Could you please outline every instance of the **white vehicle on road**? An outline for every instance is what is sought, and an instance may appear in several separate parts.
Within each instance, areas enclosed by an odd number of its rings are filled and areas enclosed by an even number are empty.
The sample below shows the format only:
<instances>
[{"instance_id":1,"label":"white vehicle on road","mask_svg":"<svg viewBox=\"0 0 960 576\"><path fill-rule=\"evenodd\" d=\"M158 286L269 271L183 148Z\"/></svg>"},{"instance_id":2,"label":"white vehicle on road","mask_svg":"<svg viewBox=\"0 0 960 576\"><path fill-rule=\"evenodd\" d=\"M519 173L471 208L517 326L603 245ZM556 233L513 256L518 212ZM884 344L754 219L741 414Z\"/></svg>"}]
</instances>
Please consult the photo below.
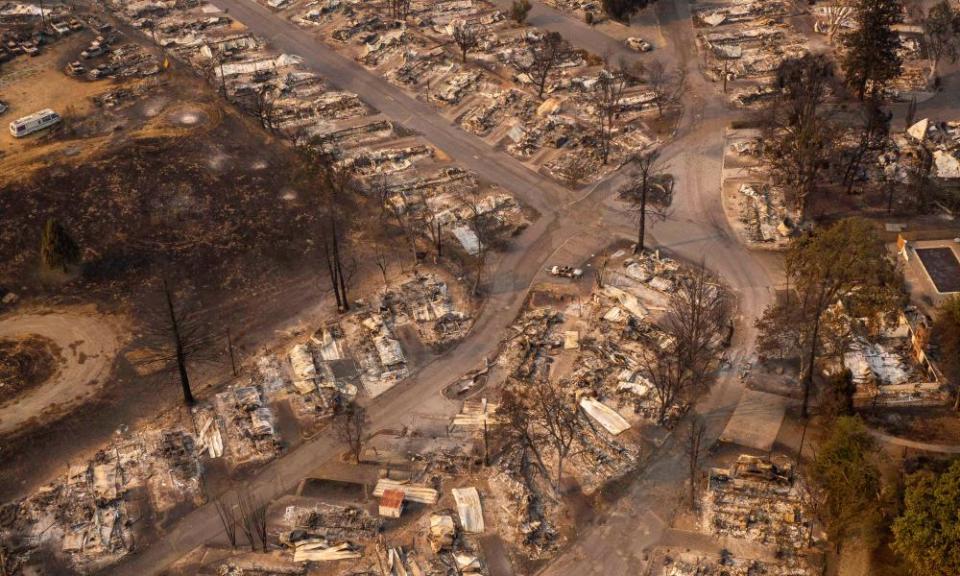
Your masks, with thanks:
<instances>
[{"instance_id":1,"label":"white vehicle on road","mask_svg":"<svg viewBox=\"0 0 960 576\"><path fill-rule=\"evenodd\" d=\"M61 121L61 116L56 112L50 109L45 109L40 111L18 119L10 123L9 127L11 133L14 137L19 138L40 130L53 126Z\"/></svg>"},{"instance_id":2,"label":"white vehicle on road","mask_svg":"<svg viewBox=\"0 0 960 576\"><path fill-rule=\"evenodd\" d=\"M641 52L647 52L652 51L653 47L651 43L641 38L637 37L628 37L625 43L629 49L636 51Z\"/></svg>"},{"instance_id":3,"label":"white vehicle on road","mask_svg":"<svg viewBox=\"0 0 960 576\"><path fill-rule=\"evenodd\" d=\"M562 265L555 265L550 268L550 274L557 277L561 277L573 279L578 279L582 277L583 273L583 269Z\"/></svg>"}]
</instances>

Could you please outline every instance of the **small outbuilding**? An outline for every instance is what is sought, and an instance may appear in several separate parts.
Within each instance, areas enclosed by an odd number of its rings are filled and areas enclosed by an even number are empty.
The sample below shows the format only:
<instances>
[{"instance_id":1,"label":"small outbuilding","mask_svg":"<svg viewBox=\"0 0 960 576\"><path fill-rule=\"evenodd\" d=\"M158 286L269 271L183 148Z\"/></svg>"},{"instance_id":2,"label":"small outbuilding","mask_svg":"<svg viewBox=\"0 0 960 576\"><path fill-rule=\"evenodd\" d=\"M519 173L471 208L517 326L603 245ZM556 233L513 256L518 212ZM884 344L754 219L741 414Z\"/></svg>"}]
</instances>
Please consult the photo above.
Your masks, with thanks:
<instances>
[{"instance_id":1,"label":"small outbuilding","mask_svg":"<svg viewBox=\"0 0 960 576\"><path fill-rule=\"evenodd\" d=\"M404 491L397 489L389 489L384 491L379 503L379 514L381 517L394 518L400 518L403 511L405 494Z\"/></svg>"}]
</instances>

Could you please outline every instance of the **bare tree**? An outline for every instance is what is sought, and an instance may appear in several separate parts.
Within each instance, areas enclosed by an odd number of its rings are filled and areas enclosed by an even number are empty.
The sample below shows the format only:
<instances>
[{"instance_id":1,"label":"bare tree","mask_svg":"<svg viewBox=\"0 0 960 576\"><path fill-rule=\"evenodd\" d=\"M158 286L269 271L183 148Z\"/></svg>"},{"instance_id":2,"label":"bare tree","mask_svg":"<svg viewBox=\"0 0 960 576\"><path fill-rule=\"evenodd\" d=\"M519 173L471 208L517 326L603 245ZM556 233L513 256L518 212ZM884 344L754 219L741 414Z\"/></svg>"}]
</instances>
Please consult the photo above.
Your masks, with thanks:
<instances>
[{"instance_id":1,"label":"bare tree","mask_svg":"<svg viewBox=\"0 0 960 576\"><path fill-rule=\"evenodd\" d=\"M478 47L480 42L480 29L477 25L470 23L464 23L454 27L453 34L453 40L458 47L461 53L462 62L466 64L468 52Z\"/></svg>"},{"instance_id":2,"label":"bare tree","mask_svg":"<svg viewBox=\"0 0 960 576\"><path fill-rule=\"evenodd\" d=\"M657 108L658 116L662 117L664 107L681 93L685 84L685 75L682 69L678 70L675 77L670 73L663 62L655 59L644 65L644 75L647 86L653 95L653 103Z\"/></svg>"},{"instance_id":3,"label":"bare tree","mask_svg":"<svg viewBox=\"0 0 960 576\"><path fill-rule=\"evenodd\" d=\"M350 274L345 253L346 244L346 234L351 220L347 215L354 212L352 208L356 193L353 168L337 161L335 154L320 142L316 141L299 147L300 157L299 175L304 184L313 194L318 210L316 222L320 246L322 250L331 284L335 296L338 311L344 312L349 310L348 278Z\"/></svg>"},{"instance_id":4,"label":"bare tree","mask_svg":"<svg viewBox=\"0 0 960 576\"><path fill-rule=\"evenodd\" d=\"M871 96L864 103L862 109L863 122L858 143L851 156L844 174L843 182L846 187L846 192L850 194L866 155L868 151L882 149L886 144L889 134L889 122L892 114L888 114L882 109L880 99L875 96Z\"/></svg>"},{"instance_id":5,"label":"bare tree","mask_svg":"<svg viewBox=\"0 0 960 576\"><path fill-rule=\"evenodd\" d=\"M597 122L597 145L599 154L603 164L607 164L610 157L615 121L620 111L623 93L626 86L626 80L622 73L601 70L596 83L591 91L591 102Z\"/></svg>"},{"instance_id":6,"label":"bare tree","mask_svg":"<svg viewBox=\"0 0 960 576\"><path fill-rule=\"evenodd\" d=\"M594 164L594 159L585 151L582 153L572 153L568 155L565 165L559 170L559 174L566 186L572 189L577 189L591 175Z\"/></svg>"},{"instance_id":7,"label":"bare tree","mask_svg":"<svg viewBox=\"0 0 960 576\"><path fill-rule=\"evenodd\" d=\"M530 64L523 67L523 71L528 75L536 88L538 98L542 98L548 82L553 75L558 66L562 63L569 53L569 49L561 34L554 32L548 32L540 41L532 45L530 49Z\"/></svg>"},{"instance_id":8,"label":"bare tree","mask_svg":"<svg viewBox=\"0 0 960 576\"><path fill-rule=\"evenodd\" d=\"M687 454L690 478L689 487L690 487L689 498L691 509L696 509L698 504L697 492L703 443L707 426L700 416L693 414L690 419L686 437L686 452Z\"/></svg>"},{"instance_id":9,"label":"bare tree","mask_svg":"<svg viewBox=\"0 0 960 576\"><path fill-rule=\"evenodd\" d=\"M629 182L618 191L618 197L628 203L629 208L635 215L638 222L637 242L634 249L634 254L641 254L645 248L645 233L648 219L655 221L667 218L669 206L672 202L674 181L671 175L665 172L666 167L658 163L659 157L659 151L652 151L638 156L632 161L636 169Z\"/></svg>"},{"instance_id":10,"label":"bare tree","mask_svg":"<svg viewBox=\"0 0 960 576\"><path fill-rule=\"evenodd\" d=\"M938 188L933 176L934 160L932 152L927 146L925 142L921 142L914 150L912 157L905 162L907 169L907 185L908 195L913 201L913 209L920 214L925 213L929 207L931 197L935 195Z\"/></svg>"},{"instance_id":11,"label":"bare tree","mask_svg":"<svg viewBox=\"0 0 960 576\"><path fill-rule=\"evenodd\" d=\"M419 260L417 245L416 236L407 213L405 207L398 203L392 202L388 202L387 207L396 225L401 231L409 244L415 267Z\"/></svg>"},{"instance_id":12,"label":"bare tree","mask_svg":"<svg viewBox=\"0 0 960 576\"><path fill-rule=\"evenodd\" d=\"M950 62L955 63L960 55L960 10L953 8L948 0L942 0L930 8L922 22L926 50L931 61L931 66L929 74L930 79L936 78L939 64L942 59L947 58Z\"/></svg>"},{"instance_id":13,"label":"bare tree","mask_svg":"<svg viewBox=\"0 0 960 576\"><path fill-rule=\"evenodd\" d=\"M374 243L374 261L380 271L385 289L389 286L388 278L388 270L391 259L391 249L393 245L389 238L382 234L377 234Z\"/></svg>"},{"instance_id":14,"label":"bare tree","mask_svg":"<svg viewBox=\"0 0 960 576\"><path fill-rule=\"evenodd\" d=\"M499 235L500 223L493 211L485 209L482 203L482 195L479 187L474 186L467 189L460 190L457 194L461 205L468 213L467 224L476 239L476 247L472 255L475 268L472 294L478 295L480 290L483 268L491 248L500 241Z\"/></svg>"},{"instance_id":15,"label":"bare tree","mask_svg":"<svg viewBox=\"0 0 960 576\"><path fill-rule=\"evenodd\" d=\"M726 292L714 280L702 264L696 267L692 275L681 279L671 295L663 323L666 330L675 342L674 352L686 370L690 371L697 382L704 383L713 367L717 356L715 349L729 321L729 300Z\"/></svg>"},{"instance_id":16,"label":"bare tree","mask_svg":"<svg viewBox=\"0 0 960 576\"><path fill-rule=\"evenodd\" d=\"M694 385L691 373L680 363L678 356L672 347L661 351L646 350L641 354L640 365L643 375L651 385L651 390L657 409L657 423L666 424L668 412L672 407L680 403L687 395Z\"/></svg>"},{"instance_id":17,"label":"bare tree","mask_svg":"<svg viewBox=\"0 0 960 576\"><path fill-rule=\"evenodd\" d=\"M267 514L267 507L266 503L257 503L252 507L251 514L251 520L253 524L254 530L260 541L263 552L267 553L269 548Z\"/></svg>"},{"instance_id":18,"label":"bare tree","mask_svg":"<svg viewBox=\"0 0 960 576\"><path fill-rule=\"evenodd\" d=\"M400 20L405 19L409 14L411 6L411 0L389 0L392 17Z\"/></svg>"},{"instance_id":19,"label":"bare tree","mask_svg":"<svg viewBox=\"0 0 960 576\"><path fill-rule=\"evenodd\" d=\"M354 404L350 404L341 408L331 421L337 438L347 446L355 463L360 464L364 439L366 430L369 424L369 419L364 407Z\"/></svg>"},{"instance_id":20,"label":"bare tree","mask_svg":"<svg viewBox=\"0 0 960 576\"><path fill-rule=\"evenodd\" d=\"M232 548L237 548L237 515L236 506L227 505L222 496L213 500L222 525Z\"/></svg>"},{"instance_id":21,"label":"bare tree","mask_svg":"<svg viewBox=\"0 0 960 576\"><path fill-rule=\"evenodd\" d=\"M153 318L148 319L145 334L147 340L152 342L153 351L137 361L137 364L149 368L159 368L163 370L174 370L178 375L182 390L184 402L188 405L192 405L196 402L192 392L188 366L197 361L211 361L217 356L212 347L218 338L199 310L178 304L176 294L165 278L161 282L160 300L152 314Z\"/></svg>"},{"instance_id":22,"label":"bare tree","mask_svg":"<svg viewBox=\"0 0 960 576\"><path fill-rule=\"evenodd\" d=\"M549 442L553 449L557 460L555 475L552 483L555 491L560 492L563 475L563 466L573 447L580 426L579 413L575 398L568 394L555 382L548 380L544 380L533 384L530 388L533 398L532 407L534 411L532 415L543 432L543 437Z\"/></svg>"},{"instance_id":23,"label":"bare tree","mask_svg":"<svg viewBox=\"0 0 960 576\"><path fill-rule=\"evenodd\" d=\"M383 224L391 212L389 204L394 193L389 180L386 174L380 173L369 179L367 183L366 190L367 194L377 202L381 224Z\"/></svg>"},{"instance_id":24,"label":"bare tree","mask_svg":"<svg viewBox=\"0 0 960 576\"><path fill-rule=\"evenodd\" d=\"M269 547L266 503L259 502L248 490L238 495L238 506L241 522L241 527L250 545L251 551L255 551L259 542L262 552L267 552Z\"/></svg>"},{"instance_id":25,"label":"bare tree","mask_svg":"<svg viewBox=\"0 0 960 576\"><path fill-rule=\"evenodd\" d=\"M256 95L257 116L263 128L273 131L275 127L275 114L276 88L269 84L265 83L258 88Z\"/></svg>"},{"instance_id":26,"label":"bare tree","mask_svg":"<svg viewBox=\"0 0 960 576\"><path fill-rule=\"evenodd\" d=\"M658 409L658 422L665 423L669 410L674 406L691 399L696 392L707 387L718 357L716 345L727 322L727 297L719 287L711 282L708 272L700 265L693 275L679 283L671 296L662 327L670 337L666 348L646 351L641 358L642 371L652 386Z\"/></svg>"},{"instance_id":27,"label":"bare tree","mask_svg":"<svg viewBox=\"0 0 960 576\"><path fill-rule=\"evenodd\" d=\"M602 290L604 287L605 276L610 257L606 250L604 250L599 259L595 271L595 283L597 288Z\"/></svg>"},{"instance_id":28,"label":"bare tree","mask_svg":"<svg viewBox=\"0 0 960 576\"><path fill-rule=\"evenodd\" d=\"M226 85L225 75L223 69L224 55L220 50L211 48L212 52L212 57L206 64L204 72L205 72L208 82L216 84L219 92L224 99L229 100Z\"/></svg>"},{"instance_id":29,"label":"bare tree","mask_svg":"<svg viewBox=\"0 0 960 576\"><path fill-rule=\"evenodd\" d=\"M506 437L507 445L520 447L524 452L533 454L537 467L545 478L550 478L542 453L539 447L540 438L531 417L532 412L531 399L529 394L518 386L513 386L504 389L501 395L500 403L497 409L498 422L502 424L502 429Z\"/></svg>"},{"instance_id":30,"label":"bare tree","mask_svg":"<svg viewBox=\"0 0 960 576\"><path fill-rule=\"evenodd\" d=\"M237 506L239 513L240 523L240 527L246 538L251 551L256 551L258 533L254 526L252 504L250 500L250 495L248 494L238 494L237 499Z\"/></svg>"},{"instance_id":31,"label":"bare tree","mask_svg":"<svg viewBox=\"0 0 960 576\"><path fill-rule=\"evenodd\" d=\"M435 250L435 254L434 263L443 257L443 227L442 222L427 200L425 192L421 189L418 193L420 204L419 208L423 213L423 219L427 229L428 235Z\"/></svg>"}]
</instances>

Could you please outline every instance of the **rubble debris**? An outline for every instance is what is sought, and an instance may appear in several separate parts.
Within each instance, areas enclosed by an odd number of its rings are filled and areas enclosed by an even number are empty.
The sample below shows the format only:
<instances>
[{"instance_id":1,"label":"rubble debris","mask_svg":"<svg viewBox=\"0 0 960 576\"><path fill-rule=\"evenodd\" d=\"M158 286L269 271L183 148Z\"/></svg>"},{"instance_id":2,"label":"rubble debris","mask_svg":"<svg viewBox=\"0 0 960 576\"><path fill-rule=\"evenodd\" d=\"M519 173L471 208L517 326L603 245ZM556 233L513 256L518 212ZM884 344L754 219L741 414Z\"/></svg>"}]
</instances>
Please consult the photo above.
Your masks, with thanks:
<instances>
[{"instance_id":1,"label":"rubble debris","mask_svg":"<svg viewBox=\"0 0 960 576\"><path fill-rule=\"evenodd\" d=\"M312 562L335 561L361 558L362 554L349 543L343 543L331 545L324 540L318 540L307 539L294 542L294 562Z\"/></svg>"},{"instance_id":2,"label":"rubble debris","mask_svg":"<svg viewBox=\"0 0 960 576\"><path fill-rule=\"evenodd\" d=\"M580 401L579 405L588 415L606 430L615 436L624 432L630 428L630 424L614 410L593 398L589 397L583 397Z\"/></svg>"},{"instance_id":3,"label":"rubble debris","mask_svg":"<svg viewBox=\"0 0 960 576\"><path fill-rule=\"evenodd\" d=\"M272 410L267 406L260 386L244 386L224 391L216 395L212 404L218 423L222 423L223 427L220 431L225 445L224 453L233 466L237 466L270 460L278 454L281 448L280 440L275 431Z\"/></svg>"},{"instance_id":4,"label":"rubble debris","mask_svg":"<svg viewBox=\"0 0 960 576\"><path fill-rule=\"evenodd\" d=\"M489 427L493 427L498 422L496 414L499 405L495 403L489 403L486 397L465 400L462 409L454 418L451 426L473 430L482 430Z\"/></svg>"},{"instance_id":5,"label":"rubble debris","mask_svg":"<svg viewBox=\"0 0 960 576\"><path fill-rule=\"evenodd\" d=\"M137 522L148 507L160 515L182 503L199 504L202 499L198 450L192 435L178 428L163 429L149 428L138 432L119 435L95 454L90 461L71 464L63 475L17 504L12 526L23 538L23 549L28 552L50 545L58 556L80 573L89 573L110 565L129 553L133 548L140 528Z\"/></svg>"},{"instance_id":6,"label":"rubble debris","mask_svg":"<svg viewBox=\"0 0 960 576\"><path fill-rule=\"evenodd\" d=\"M776 546L778 558L783 565L795 567L804 563L803 553L813 542L813 523L804 505L802 491L790 462L782 458L770 459L741 455L729 469L714 468L710 471L709 482L703 505L703 527L714 534L730 536Z\"/></svg>"},{"instance_id":7,"label":"rubble debris","mask_svg":"<svg viewBox=\"0 0 960 576\"><path fill-rule=\"evenodd\" d=\"M374 497L381 498L388 491L399 491L403 493L405 500L426 504L436 504L440 494L434 489L427 486L409 483L385 478L381 478L374 489L373 494Z\"/></svg>"},{"instance_id":8,"label":"rubble debris","mask_svg":"<svg viewBox=\"0 0 960 576\"><path fill-rule=\"evenodd\" d=\"M453 546L456 536L456 529L453 517L446 514L432 514L430 517L430 532L429 537L432 549L436 553L443 551L450 550Z\"/></svg>"},{"instance_id":9,"label":"rubble debris","mask_svg":"<svg viewBox=\"0 0 960 576\"><path fill-rule=\"evenodd\" d=\"M482 508L479 494L476 488L472 487L466 488L455 488L451 490L456 503L461 525L464 531L469 534L478 534L483 533L485 529Z\"/></svg>"},{"instance_id":10,"label":"rubble debris","mask_svg":"<svg viewBox=\"0 0 960 576\"><path fill-rule=\"evenodd\" d=\"M292 559L296 562L326 562L362 558L365 545L373 542L382 529L382 521L360 508L352 506L339 506L323 503L318 503L312 506L290 505L286 507L283 517L283 524L289 528L279 534L279 542L292 552Z\"/></svg>"}]
</instances>

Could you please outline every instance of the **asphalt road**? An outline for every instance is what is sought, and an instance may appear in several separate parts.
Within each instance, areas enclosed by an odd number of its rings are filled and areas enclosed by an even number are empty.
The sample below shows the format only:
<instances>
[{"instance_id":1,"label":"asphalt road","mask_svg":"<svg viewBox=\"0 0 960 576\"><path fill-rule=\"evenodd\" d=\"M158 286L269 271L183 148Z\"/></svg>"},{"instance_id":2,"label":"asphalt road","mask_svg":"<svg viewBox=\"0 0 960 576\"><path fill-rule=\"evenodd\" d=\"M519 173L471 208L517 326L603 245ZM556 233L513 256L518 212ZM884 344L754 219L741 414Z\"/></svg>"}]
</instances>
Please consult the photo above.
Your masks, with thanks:
<instances>
[{"instance_id":1,"label":"asphalt road","mask_svg":"<svg viewBox=\"0 0 960 576\"><path fill-rule=\"evenodd\" d=\"M396 429L415 420L418 415L446 416L457 412L458 405L445 399L441 392L447 384L494 353L502 335L519 311L531 284L560 248L572 240L584 256L601 249L617 237L633 237L634 224L614 201L615 190L624 177L621 173L586 191L571 192L532 171L519 162L451 124L435 110L318 42L303 30L249 0L211 0L283 52L300 55L306 64L337 86L357 93L383 114L415 130L463 166L506 189L541 213L541 218L513 242L508 252L488 266L489 296L467 338L448 353L367 406L375 429ZM662 153L678 183L672 216L652 229L653 244L683 258L702 262L719 274L738 296L742 320L732 355L740 360L753 346L752 318L769 302L777 260L754 254L739 244L727 226L720 203L719 182L723 129L731 114L697 73L685 1L663 4L668 37L675 40L676 51L668 56L688 69L690 80L684 99L688 112L675 139ZM668 442L661 457L637 479L621 506L604 516L604 524L584 530L576 543L545 571L549 573L597 574L632 574L637 566L630 556L658 539L671 502L662 495L684 481L686 466L678 447ZM215 508L209 504L190 513L174 524L159 540L137 551L109 572L139 576L158 573L191 550L223 532ZM340 447L323 435L269 464L244 486L264 502L293 489L300 480L338 454ZM572 43L595 52L611 40L580 23L537 6L533 22L563 32ZM736 378L724 378L698 408L712 423L711 432L717 434L739 399L740 383Z\"/></svg>"}]
</instances>

